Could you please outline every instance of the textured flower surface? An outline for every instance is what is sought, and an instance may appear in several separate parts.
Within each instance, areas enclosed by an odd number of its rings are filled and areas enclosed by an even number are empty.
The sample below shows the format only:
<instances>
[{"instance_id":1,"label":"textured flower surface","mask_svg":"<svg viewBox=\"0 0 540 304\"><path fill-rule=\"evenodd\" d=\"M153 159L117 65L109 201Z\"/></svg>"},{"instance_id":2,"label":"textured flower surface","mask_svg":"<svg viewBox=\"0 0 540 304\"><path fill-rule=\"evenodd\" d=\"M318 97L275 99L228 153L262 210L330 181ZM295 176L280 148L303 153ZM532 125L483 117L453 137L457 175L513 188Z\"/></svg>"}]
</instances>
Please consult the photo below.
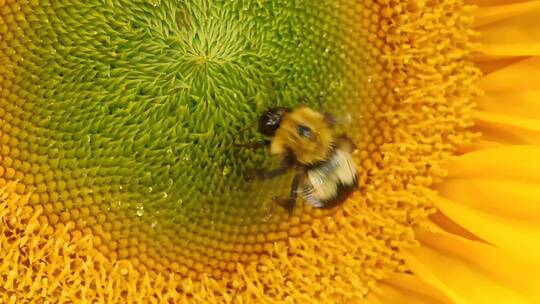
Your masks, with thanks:
<instances>
[{"instance_id":1,"label":"textured flower surface","mask_svg":"<svg viewBox=\"0 0 540 304\"><path fill-rule=\"evenodd\" d=\"M0 0L0 300L7 303L43 302L154 303L532 303L540 302L540 263L534 258L540 254L540 174L540 93L540 35L540 1L437 1L275 0L140 0ZM234 147L233 138L245 141L261 139L254 128L237 133L257 120L259 113L271 106L295 106L301 102L345 118L339 130L350 135L358 148L354 155L360 174L358 192L335 210L314 209L300 202L291 216L273 204L272 197L287 193L290 176L270 181L246 181L245 176L255 168L269 168L277 163L263 151Z\"/></svg>"}]
</instances>

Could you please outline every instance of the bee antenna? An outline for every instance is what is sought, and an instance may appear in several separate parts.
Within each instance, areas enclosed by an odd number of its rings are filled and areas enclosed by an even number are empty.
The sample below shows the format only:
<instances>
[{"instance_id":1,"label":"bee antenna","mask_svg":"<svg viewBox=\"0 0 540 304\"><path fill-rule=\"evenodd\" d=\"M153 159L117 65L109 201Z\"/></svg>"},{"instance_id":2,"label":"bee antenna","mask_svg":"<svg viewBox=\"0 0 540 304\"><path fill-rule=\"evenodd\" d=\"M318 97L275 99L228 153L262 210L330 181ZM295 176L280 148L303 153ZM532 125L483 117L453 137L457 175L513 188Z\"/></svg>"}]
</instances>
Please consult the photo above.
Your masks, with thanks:
<instances>
[{"instance_id":1,"label":"bee antenna","mask_svg":"<svg viewBox=\"0 0 540 304\"><path fill-rule=\"evenodd\" d=\"M308 105L309 104L307 99L303 99L299 104L299 106L302 106L307 107Z\"/></svg>"},{"instance_id":2,"label":"bee antenna","mask_svg":"<svg viewBox=\"0 0 540 304\"><path fill-rule=\"evenodd\" d=\"M242 128L233 134L233 141L234 145L236 145L241 146L242 144L237 143L237 139L238 135L247 130L255 126L258 122L256 121L254 122L243 128Z\"/></svg>"}]
</instances>

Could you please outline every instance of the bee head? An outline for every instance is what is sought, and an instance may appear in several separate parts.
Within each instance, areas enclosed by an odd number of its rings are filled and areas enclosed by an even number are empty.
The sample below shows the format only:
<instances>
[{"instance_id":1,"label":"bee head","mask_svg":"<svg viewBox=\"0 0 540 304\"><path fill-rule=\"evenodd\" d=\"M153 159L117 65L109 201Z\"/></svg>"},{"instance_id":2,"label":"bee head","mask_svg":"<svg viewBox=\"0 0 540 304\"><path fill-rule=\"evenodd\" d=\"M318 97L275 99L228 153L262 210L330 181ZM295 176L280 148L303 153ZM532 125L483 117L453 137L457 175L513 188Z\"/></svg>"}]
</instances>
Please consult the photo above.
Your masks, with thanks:
<instances>
[{"instance_id":1,"label":"bee head","mask_svg":"<svg viewBox=\"0 0 540 304\"><path fill-rule=\"evenodd\" d=\"M282 107L279 107L270 109L262 114L259 119L259 132L265 135L270 136L274 136L275 132L279 127L282 120L284 114L290 111L290 109Z\"/></svg>"},{"instance_id":2,"label":"bee head","mask_svg":"<svg viewBox=\"0 0 540 304\"><path fill-rule=\"evenodd\" d=\"M333 148L334 139L333 128L325 119L324 115L307 107L303 106L291 110L282 116L275 129L270 148L270 154L282 154L288 151L292 152L299 163L304 164L312 164L325 160L331 152Z\"/></svg>"}]
</instances>

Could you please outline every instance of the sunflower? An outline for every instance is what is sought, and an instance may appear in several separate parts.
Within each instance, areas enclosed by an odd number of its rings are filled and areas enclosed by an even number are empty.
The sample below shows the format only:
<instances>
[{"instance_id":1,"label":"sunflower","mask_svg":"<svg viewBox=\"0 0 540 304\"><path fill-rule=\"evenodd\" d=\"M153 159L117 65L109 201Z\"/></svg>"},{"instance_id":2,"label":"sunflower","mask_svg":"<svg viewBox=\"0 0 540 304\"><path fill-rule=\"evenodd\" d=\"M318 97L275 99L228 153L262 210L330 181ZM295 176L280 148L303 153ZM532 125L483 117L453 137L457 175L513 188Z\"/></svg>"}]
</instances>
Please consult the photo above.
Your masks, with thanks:
<instances>
[{"instance_id":1,"label":"sunflower","mask_svg":"<svg viewBox=\"0 0 540 304\"><path fill-rule=\"evenodd\" d=\"M535 257L540 251L537 208L540 165L538 98L540 1L413 1L169 0L0 0L0 280L0 299L6 303L446 303L534 303L540 301L540 264ZM290 176L270 181L245 181L245 174L254 168L273 166L276 162L262 151L236 148L232 141L261 139L249 126L268 106L294 106L303 103L348 119L339 129L350 136L358 148L354 155L360 174L358 190L341 207L324 211L300 203L291 215L273 206L271 198L286 191Z\"/></svg>"}]
</instances>

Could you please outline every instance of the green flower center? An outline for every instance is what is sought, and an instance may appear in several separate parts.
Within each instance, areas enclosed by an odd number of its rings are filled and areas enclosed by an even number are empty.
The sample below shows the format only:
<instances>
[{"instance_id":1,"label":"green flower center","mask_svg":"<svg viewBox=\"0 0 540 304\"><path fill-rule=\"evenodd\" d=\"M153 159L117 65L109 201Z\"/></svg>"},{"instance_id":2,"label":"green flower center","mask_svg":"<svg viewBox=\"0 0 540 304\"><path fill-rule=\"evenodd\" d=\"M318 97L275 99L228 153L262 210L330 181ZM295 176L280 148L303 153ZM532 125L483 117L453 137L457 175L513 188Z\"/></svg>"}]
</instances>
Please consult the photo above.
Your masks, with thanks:
<instances>
[{"instance_id":1,"label":"green flower center","mask_svg":"<svg viewBox=\"0 0 540 304\"><path fill-rule=\"evenodd\" d=\"M116 1L38 1L26 1L1 8L17 19L15 31L2 27L0 31L7 32L9 71L16 79L9 89L13 102L3 105L10 113L20 111L20 118L5 119L21 130L22 161L32 160L25 176L31 189L37 192L46 214L68 213L52 222L73 220L76 227L82 229L88 226L72 210L93 215L93 232L106 240L112 239L113 245L104 244L103 250L127 257L135 256L121 240L133 238L154 248L155 257L169 257L170 261L193 257L193 251L206 256L208 246L218 251L215 255L229 256L236 243L257 243L258 232L279 232L279 224L286 216L273 208L272 196L288 195L289 176L270 181L246 181L245 176L254 169L271 168L278 160L270 159L266 150L241 148L234 145L234 140L245 142L261 140L256 127L237 133L241 129L254 123L262 112L273 106L293 106L302 103L341 115L358 103L360 94L357 89L359 80L367 80L368 56L357 56L361 39L349 23L349 8L332 2L308 1ZM364 59L367 64L361 69L351 68ZM248 248L247 253L261 252L260 243L258 249ZM203 264L210 264L211 255Z\"/></svg>"}]
</instances>

